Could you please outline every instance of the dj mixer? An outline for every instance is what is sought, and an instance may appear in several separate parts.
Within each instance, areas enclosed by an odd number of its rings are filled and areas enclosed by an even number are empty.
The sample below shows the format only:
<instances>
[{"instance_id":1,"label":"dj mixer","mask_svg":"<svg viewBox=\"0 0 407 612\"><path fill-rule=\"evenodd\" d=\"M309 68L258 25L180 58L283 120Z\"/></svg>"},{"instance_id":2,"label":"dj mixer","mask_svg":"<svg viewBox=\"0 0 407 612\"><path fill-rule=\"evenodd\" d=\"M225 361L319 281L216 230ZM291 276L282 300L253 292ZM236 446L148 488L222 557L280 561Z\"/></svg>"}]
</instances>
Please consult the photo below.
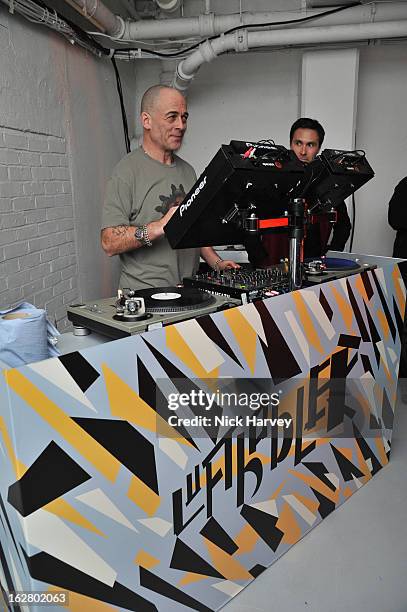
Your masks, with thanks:
<instances>
[{"instance_id":1,"label":"dj mixer","mask_svg":"<svg viewBox=\"0 0 407 612\"><path fill-rule=\"evenodd\" d=\"M289 282L288 265L284 263L265 269L249 269L245 268L228 270L221 272L211 271L198 274L192 277L188 277L183 279L184 286L198 288L209 292L213 294L226 295L241 300L241 303L246 303L257 299L275 296L282 293L286 293L289 289Z\"/></svg>"}]
</instances>

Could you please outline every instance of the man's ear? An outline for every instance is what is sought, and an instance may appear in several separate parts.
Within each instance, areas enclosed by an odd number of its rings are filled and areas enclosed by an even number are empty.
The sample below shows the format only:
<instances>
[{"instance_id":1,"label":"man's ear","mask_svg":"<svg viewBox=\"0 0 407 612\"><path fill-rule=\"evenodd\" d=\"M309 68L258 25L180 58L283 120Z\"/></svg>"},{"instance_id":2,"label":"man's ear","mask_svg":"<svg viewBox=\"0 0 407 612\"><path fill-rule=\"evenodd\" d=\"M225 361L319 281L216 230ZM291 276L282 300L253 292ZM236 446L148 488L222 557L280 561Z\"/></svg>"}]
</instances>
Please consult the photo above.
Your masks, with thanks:
<instances>
[{"instance_id":1,"label":"man's ear","mask_svg":"<svg viewBox=\"0 0 407 612\"><path fill-rule=\"evenodd\" d=\"M151 115L147 112L143 111L141 114L141 123L143 128L147 130L150 130L151 128Z\"/></svg>"}]
</instances>

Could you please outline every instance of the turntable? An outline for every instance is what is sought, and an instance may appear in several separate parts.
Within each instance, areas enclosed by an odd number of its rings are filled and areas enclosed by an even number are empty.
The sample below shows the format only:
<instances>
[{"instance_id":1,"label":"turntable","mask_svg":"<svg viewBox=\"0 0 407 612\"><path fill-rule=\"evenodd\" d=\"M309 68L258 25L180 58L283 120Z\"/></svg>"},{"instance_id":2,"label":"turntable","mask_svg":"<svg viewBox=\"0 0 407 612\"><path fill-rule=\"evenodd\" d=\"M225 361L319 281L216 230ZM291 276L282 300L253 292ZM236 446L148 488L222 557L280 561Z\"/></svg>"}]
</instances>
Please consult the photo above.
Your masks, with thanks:
<instances>
[{"instance_id":1,"label":"turntable","mask_svg":"<svg viewBox=\"0 0 407 612\"><path fill-rule=\"evenodd\" d=\"M214 295L196 288L188 287L162 287L132 291L127 289L119 290L118 297L113 297L80 304L71 304L67 309L67 315L74 327L74 334L84 335L93 331L114 339L120 338L159 328L166 325L233 307L241 304L241 301L227 296Z\"/></svg>"},{"instance_id":2,"label":"turntable","mask_svg":"<svg viewBox=\"0 0 407 612\"><path fill-rule=\"evenodd\" d=\"M375 269L378 265L365 261L361 261L360 258L351 259L343 256L335 257L328 256L326 257L316 258L305 260L304 265L304 273L308 284L318 284L356 274L365 270Z\"/></svg>"},{"instance_id":3,"label":"turntable","mask_svg":"<svg viewBox=\"0 0 407 612\"><path fill-rule=\"evenodd\" d=\"M200 290L187 287L161 287L159 288L153 288L145 289L134 292L137 297L143 299L145 304L146 313L170 313L192 311L210 306L214 304L216 300L212 294Z\"/></svg>"}]
</instances>

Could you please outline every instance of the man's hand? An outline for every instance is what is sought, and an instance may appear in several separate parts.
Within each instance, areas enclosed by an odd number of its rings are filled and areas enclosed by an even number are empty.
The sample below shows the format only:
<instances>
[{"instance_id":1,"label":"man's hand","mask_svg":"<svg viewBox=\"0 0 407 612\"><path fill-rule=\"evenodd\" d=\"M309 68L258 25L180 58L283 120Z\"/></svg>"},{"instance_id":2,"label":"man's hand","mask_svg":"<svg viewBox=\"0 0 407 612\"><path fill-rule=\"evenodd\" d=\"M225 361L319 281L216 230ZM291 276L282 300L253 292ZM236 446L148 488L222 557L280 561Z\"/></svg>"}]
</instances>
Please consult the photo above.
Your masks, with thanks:
<instances>
[{"instance_id":1,"label":"man's hand","mask_svg":"<svg viewBox=\"0 0 407 612\"><path fill-rule=\"evenodd\" d=\"M223 271L229 269L238 269L242 267L237 263L231 260L223 260L218 263L216 267L221 271Z\"/></svg>"},{"instance_id":2,"label":"man's hand","mask_svg":"<svg viewBox=\"0 0 407 612\"><path fill-rule=\"evenodd\" d=\"M172 206L162 218L156 221L150 222L147 226L149 236L152 241L164 235L164 227L172 217L177 210L178 206Z\"/></svg>"},{"instance_id":3,"label":"man's hand","mask_svg":"<svg viewBox=\"0 0 407 612\"><path fill-rule=\"evenodd\" d=\"M209 246L210 247L201 247L200 252L201 255L208 265L213 269L222 271L228 269L237 269L241 266L235 262L231 260L223 260L213 248Z\"/></svg>"}]
</instances>

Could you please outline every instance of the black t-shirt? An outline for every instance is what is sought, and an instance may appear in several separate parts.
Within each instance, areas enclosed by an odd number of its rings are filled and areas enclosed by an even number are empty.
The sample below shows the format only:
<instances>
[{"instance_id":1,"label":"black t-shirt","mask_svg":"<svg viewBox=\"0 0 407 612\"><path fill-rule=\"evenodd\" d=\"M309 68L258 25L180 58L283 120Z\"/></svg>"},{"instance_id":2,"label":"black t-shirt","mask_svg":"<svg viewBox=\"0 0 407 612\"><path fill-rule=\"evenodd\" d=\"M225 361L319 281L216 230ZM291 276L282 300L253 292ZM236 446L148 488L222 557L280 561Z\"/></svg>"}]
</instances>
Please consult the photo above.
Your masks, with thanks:
<instances>
[{"instance_id":1,"label":"black t-shirt","mask_svg":"<svg viewBox=\"0 0 407 612\"><path fill-rule=\"evenodd\" d=\"M388 221L391 227L397 232L393 250L393 257L407 258L407 177L404 177L396 187L389 203L388 216Z\"/></svg>"}]
</instances>

